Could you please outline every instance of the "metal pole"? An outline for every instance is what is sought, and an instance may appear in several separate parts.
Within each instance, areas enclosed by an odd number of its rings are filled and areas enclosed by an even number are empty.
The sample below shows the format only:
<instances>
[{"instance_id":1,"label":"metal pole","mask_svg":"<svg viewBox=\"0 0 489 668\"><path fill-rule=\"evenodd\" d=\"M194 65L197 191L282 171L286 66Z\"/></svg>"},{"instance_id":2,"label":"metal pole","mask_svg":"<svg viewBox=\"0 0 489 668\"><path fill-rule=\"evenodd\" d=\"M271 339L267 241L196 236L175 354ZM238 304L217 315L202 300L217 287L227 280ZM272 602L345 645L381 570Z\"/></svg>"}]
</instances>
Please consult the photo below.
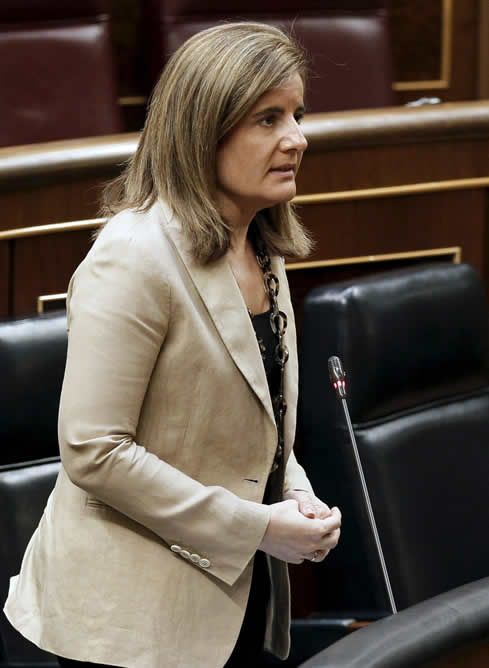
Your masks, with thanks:
<instances>
[{"instance_id":1,"label":"metal pole","mask_svg":"<svg viewBox=\"0 0 489 668\"><path fill-rule=\"evenodd\" d=\"M393 614L397 614L397 609L394 598L386 565L380 541L367 487L359 454L354 433L351 422L345 397L341 399L355 458L357 469L360 477L363 495L368 515L369 521L374 538L378 555L380 562L391 609Z\"/></svg>"}]
</instances>

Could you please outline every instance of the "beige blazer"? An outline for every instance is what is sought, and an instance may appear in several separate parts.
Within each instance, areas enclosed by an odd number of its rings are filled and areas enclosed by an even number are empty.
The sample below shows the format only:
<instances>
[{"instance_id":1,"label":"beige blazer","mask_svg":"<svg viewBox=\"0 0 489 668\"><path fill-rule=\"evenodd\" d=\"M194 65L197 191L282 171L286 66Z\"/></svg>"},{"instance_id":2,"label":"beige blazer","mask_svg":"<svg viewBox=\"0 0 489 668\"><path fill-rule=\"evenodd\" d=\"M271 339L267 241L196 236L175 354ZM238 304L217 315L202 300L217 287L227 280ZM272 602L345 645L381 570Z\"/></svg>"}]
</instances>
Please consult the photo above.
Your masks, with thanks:
<instances>
[{"instance_id":1,"label":"beige blazer","mask_svg":"<svg viewBox=\"0 0 489 668\"><path fill-rule=\"evenodd\" d=\"M224 665L236 641L247 603L254 556L269 521L269 507L261 503L274 456L277 436L267 382L255 335L241 294L225 257L207 266L196 265L187 249L179 223L161 202L145 213L124 212L111 219L72 278L68 298L69 345L59 416L59 439L63 466L39 525L28 546L19 575L12 579L5 611L13 626L41 648L73 659L134 668L218 668ZM283 261L274 257L273 267L280 280L279 306L289 316L286 340L291 355L286 369L285 469L274 475L273 500L280 500L284 488L311 489L304 472L291 453L295 428L298 377L294 321ZM285 658L289 648L289 591L286 563L268 558L273 590L266 631L266 648Z\"/></svg>"}]
</instances>

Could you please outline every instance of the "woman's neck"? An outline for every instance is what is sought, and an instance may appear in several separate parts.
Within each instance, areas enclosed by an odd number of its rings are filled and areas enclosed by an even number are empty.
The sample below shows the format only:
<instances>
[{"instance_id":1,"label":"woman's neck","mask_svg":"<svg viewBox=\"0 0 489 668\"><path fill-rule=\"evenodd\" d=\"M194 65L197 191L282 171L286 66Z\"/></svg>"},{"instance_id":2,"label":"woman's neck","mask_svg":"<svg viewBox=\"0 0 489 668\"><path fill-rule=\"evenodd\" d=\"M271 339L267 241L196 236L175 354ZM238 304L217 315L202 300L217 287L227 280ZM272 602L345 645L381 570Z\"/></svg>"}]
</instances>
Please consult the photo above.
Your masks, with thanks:
<instances>
[{"instance_id":1,"label":"woman's neck","mask_svg":"<svg viewBox=\"0 0 489 668\"><path fill-rule=\"evenodd\" d=\"M237 258L244 258L249 252L249 240L248 238L249 224L238 227L233 227L231 230L230 245L229 254Z\"/></svg>"},{"instance_id":2,"label":"woman's neck","mask_svg":"<svg viewBox=\"0 0 489 668\"><path fill-rule=\"evenodd\" d=\"M227 253L227 258L229 265L244 299L250 314L254 314L261 313L268 310L270 305L268 296L264 289L263 280L263 273L257 261L253 245L248 235L249 225L232 231L231 238L231 245Z\"/></svg>"},{"instance_id":3,"label":"woman's neck","mask_svg":"<svg viewBox=\"0 0 489 668\"><path fill-rule=\"evenodd\" d=\"M221 194L218 198L218 207L223 217L229 226L230 230L230 250L236 255L241 257L246 254L249 228L257 212L249 203L243 202L237 202Z\"/></svg>"}]
</instances>

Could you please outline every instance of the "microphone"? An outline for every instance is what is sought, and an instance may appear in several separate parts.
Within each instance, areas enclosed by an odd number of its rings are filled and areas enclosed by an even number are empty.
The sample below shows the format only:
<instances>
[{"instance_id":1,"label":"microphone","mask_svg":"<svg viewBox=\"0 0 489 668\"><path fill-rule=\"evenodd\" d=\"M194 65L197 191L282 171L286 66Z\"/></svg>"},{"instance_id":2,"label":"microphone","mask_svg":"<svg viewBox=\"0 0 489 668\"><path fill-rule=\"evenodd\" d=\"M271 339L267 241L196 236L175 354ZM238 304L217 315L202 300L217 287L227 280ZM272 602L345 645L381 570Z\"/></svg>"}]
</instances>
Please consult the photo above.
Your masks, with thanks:
<instances>
[{"instance_id":1,"label":"microphone","mask_svg":"<svg viewBox=\"0 0 489 668\"><path fill-rule=\"evenodd\" d=\"M336 392L336 394L339 399L346 398L346 387L345 378L346 374L344 372L341 361L338 356L331 356L328 361L328 366L330 379Z\"/></svg>"},{"instance_id":2,"label":"microphone","mask_svg":"<svg viewBox=\"0 0 489 668\"><path fill-rule=\"evenodd\" d=\"M380 540L365 478L347 405L346 398L347 394L346 389L346 376L340 358L336 356L331 356L328 360L328 367L330 379L335 390L336 395L342 404L355 459L357 470L361 484L363 497L369 521L370 526L374 539L378 556L382 571L384 582L391 609L393 614L397 614L397 609L394 598Z\"/></svg>"}]
</instances>

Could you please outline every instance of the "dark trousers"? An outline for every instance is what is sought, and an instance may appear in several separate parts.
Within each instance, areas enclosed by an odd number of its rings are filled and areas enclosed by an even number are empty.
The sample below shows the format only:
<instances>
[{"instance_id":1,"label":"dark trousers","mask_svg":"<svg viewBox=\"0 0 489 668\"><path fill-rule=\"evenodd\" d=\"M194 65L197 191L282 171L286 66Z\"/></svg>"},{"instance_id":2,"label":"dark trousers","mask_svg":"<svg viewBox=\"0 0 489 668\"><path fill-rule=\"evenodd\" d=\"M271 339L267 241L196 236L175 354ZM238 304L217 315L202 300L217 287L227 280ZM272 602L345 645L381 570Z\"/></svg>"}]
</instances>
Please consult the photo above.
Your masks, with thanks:
<instances>
[{"instance_id":1,"label":"dark trousers","mask_svg":"<svg viewBox=\"0 0 489 668\"><path fill-rule=\"evenodd\" d=\"M266 622L266 611L270 593L269 581L265 554L259 550L256 554L249 599L244 619L236 645L229 659L225 664L225 668L244 668L251 665L257 668L262 665L264 635ZM117 668L117 667L78 661L57 656L61 668Z\"/></svg>"}]
</instances>

